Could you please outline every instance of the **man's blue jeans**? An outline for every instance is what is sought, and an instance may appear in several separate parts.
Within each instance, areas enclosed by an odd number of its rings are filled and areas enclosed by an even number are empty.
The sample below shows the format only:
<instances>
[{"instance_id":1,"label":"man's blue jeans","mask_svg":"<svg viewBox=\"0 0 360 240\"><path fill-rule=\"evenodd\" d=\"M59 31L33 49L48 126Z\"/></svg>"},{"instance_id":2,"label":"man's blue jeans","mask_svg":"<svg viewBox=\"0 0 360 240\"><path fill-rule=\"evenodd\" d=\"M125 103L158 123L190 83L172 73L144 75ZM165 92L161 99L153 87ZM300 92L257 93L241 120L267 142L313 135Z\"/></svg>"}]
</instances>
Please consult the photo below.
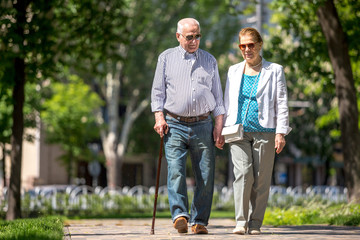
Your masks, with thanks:
<instances>
[{"instance_id":1,"label":"man's blue jeans","mask_svg":"<svg viewBox=\"0 0 360 240\"><path fill-rule=\"evenodd\" d=\"M169 132L164 136L165 155L168 165L168 178L167 183L170 209L173 222L180 216L186 217L191 225L199 224L207 226L209 217L210 216L214 185L215 151L213 137L213 124L210 115L207 120L191 123L181 122L174 118L167 116L165 117L169 127ZM195 180L194 196L191 207L191 215L189 215L189 207L186 180L186 164L188 149L190 153Z\"/></svg>"}]
</instances>

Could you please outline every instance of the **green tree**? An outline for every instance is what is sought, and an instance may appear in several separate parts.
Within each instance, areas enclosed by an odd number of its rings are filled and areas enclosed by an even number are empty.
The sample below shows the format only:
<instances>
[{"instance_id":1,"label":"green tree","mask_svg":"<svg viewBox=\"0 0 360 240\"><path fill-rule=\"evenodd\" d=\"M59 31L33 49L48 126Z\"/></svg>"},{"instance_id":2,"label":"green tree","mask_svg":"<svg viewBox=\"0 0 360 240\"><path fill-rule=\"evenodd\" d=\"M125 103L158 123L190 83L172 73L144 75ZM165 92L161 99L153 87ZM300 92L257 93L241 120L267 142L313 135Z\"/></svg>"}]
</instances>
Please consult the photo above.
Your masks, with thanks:
<instances>
[{"instance_id":1,"label":"green tree","mask_svg":"<svg viewBox=\"0 0 360 240\"><path fill-rule=\"evenodd\" d=\"M11 89L7 87L0 83L1 88L0 99L0 147L2 150L2 157L1 161L2 169L0 170L2 173L4 186L8 185L6 182L6 178L5 169L6 169L5 162L5 157L11 153L6 147L7 144L10 144L11 131L12 121L12 106ZM40 101L41 97L36 90L36 85L31 83L26 85L25 90L26 96L24 104L24 128L36 128L36 115L40 108ZM23 137L29 141L32 141L35 137L26 132Z\"/></svg>"},{"instance_id":2,"label":"green tree","mask_svg":"<svg viewBox=\"0 0 360 240\"><path fill-rule=\"evenodd\" d=\"M5 89L11 89L12 118L11 137L11 164L10 181L8 191L8 209L6 218L10 220L20 216L21 166L21 161L24 121L24 114L23 109L25 98L25 85L26 81L33 82L38 78L37 75L43 66L46 70L49 62L49 55L42 55L41 52L50 52L44 49L51 48L52 44L48 37L52 35L52 31L45 31L40 33L51 20L51 16L44 14L38 14L39 12L44 13L49 11L50 3L46 1L37 1L37 4L31 5L32 1L16 1L16 2L1 0L0 23L1 27L0 34L0 50L1 80L4 84Z\"/></svg>"},{"instance_id":3,"label":"green tree","mask_svg":"<svg viewBox=\"0 0 360 240\"><path fill-rule=\"evenodd\" d=\"M358 1L334 1L330 0L316 1L291 1L277 0L272 4L278 12L276 17L283 31L278 31L271 41L272 56L288 66L287 70L290 76L290 87L293 99L312 99L313 106L306 111L315 117L302 117L295 121L300 125L298 134L293 134L306 143L311 148L315 145L327 147L323 143L333 143L339 139L339 131L333 131L340 129L345 168L346 183L350 201L360 201L360 149L356 146L360 144L358 100L356 96L359 83L358 79L360 75L358 70L359 60L359 43L358 43L360 19L355 13L359 11L360 5ZM315 130L322 133L315 142L311 137L306 139L307 126L303 126L306 120L312 120L315 124ZM329 134L332 138L329 142ZM327 154L331 152L326 150ZM311 141L310 145L307 140Z\"/></svg>"},{"instance_id":4,"label":"green tree","mask_svg":"<svg viewBox=\"0 0 360 240\"><path fill-rule=\"evenodd\" d=\"M24 121L24 114L23 109L25 98L25 90L26 82L39 83L49 77L55 75L66 66L73 66L80 62L85 64L99 59L108 54L118 55L114 50L112 39L121 42L127 34L120 30L125 28L126 24L122 24L125 14L121 11L124 1L106 1L86 0L82 1L38 0L28 0L18 1L0 0L0 77L5 89L11 89L12 118L11 145L11 165L10 180L8 192L8 204L7 219L14 219L20 217L21 208L20 203L21 181L21 162ZM56 79L62 77L58 75Z\"/></svg>"},{"instance_id":5,"label":"green tree","mask_svg":"<svg viewBox=\"0 0 360 240\"><path fill-rule=\"evenodd\" d=\"M328 52L334 73L336 91L336 95L338 99L341 135L341 139L344 157L345 181L348 191L349 201L360 203L360 151L359 112L357 100L357 92L355 86L354 75L352 70L347 35L342 26L335 4L333 0L326 0L316 11L320 24L322 30L326 39ZM360 5L358 1L349 1L351 7L355 7L352 3L356 4L357 10L360 10ZM355 24L360 24L360 18L359 16ZM356 30L359 30L359 25L357 25Z\"/></svg>"},{"instance_id":6,"label":"green tree","mask_svg":"<svg viewBox=\"0 0 360 240\"><path fill-rule=\"evenodd\" d=\"M70 183L73 175L74 165L78 161L83 160L88 161L91 154L87 146L89 142L99 137L99 128L97 128L94 110L100 108L102 102L96 93L92 92L89 86L83 83L83 81L76 76L73 75L69 77L69 83L65 84L61 83L52 83L49 88L53 89L53 96L43 102L43 110L41 113L41 119L45 125L47 142L59 145L66 152L60 158L66 167L68 174L68 182Z\"/></svg>"}]
</instances>

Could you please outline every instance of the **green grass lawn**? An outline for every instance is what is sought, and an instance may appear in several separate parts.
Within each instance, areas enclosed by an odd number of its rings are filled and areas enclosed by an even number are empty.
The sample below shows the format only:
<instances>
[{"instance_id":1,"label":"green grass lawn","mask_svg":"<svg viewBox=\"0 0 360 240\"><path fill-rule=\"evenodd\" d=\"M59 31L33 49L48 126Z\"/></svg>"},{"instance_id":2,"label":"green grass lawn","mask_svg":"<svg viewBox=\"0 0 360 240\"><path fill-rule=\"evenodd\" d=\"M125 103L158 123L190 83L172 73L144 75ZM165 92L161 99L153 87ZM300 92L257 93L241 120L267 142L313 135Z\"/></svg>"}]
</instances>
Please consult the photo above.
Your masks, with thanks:
<instances>
[{"instance_id":1,"label":"green grass lawn","mask_svg":"<svg viewBox=\"0 0 360 240\"><path fill-rule=\"evenodd\" d=\"M64 235L63 230L63 217L43 217L32 219L19 219L11 221L0 220L0 239L13 240L62 240Z\"/></svg>"}]
</instances>

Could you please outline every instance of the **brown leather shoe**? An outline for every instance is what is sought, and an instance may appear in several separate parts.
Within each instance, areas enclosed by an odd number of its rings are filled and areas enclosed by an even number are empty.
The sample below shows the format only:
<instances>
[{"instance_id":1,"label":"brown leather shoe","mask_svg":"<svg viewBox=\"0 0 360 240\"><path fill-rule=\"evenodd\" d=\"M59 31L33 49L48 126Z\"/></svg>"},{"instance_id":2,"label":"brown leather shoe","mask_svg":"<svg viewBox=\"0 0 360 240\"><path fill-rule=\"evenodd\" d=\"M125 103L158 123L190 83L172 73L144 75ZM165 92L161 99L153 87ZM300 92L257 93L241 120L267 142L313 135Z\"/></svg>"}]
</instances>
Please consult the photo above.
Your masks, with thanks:
<instances>
[{"instance_id":1,"label":"brown leather shoe","mask_svg":"<svg viewBox=\"0 0 360 240\"><path fill-rule=\"evenodd\" d=\"M198 234L208 234L208 231L205 226L198 224L196 224L191 227L193 233Z\"/></svg>"},{"instance_id":2,"label":"brown leather shoe","mask_svg":"<svg viewBox=\"0 0 360 240\"><path fill-rule=\"evenodd\" d=\"M178 231L178 233L187 233L188 231L188 226L187 219L184 217L180 217L176 219L173 225L175 229L179 230Z\"/></svg>"}]
</instances>

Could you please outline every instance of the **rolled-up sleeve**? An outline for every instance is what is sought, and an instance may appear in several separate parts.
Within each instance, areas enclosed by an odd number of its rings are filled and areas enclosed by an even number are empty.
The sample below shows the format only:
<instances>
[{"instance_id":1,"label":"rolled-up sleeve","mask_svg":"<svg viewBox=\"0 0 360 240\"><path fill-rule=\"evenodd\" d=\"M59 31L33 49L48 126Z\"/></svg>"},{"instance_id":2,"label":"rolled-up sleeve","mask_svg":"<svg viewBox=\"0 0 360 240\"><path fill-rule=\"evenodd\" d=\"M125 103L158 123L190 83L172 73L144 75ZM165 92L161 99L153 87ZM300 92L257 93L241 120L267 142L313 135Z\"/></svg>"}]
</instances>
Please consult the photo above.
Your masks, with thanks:
<instances>
[{"instance_id":1,"label":"rolled-up sleeve","mask_svg":"<svg viewBox=\"0 0 360 240\"><path fill-rule=\"evenodd\" d=\"M156 69L153 82L151 94L151 106L152 112L161 111L163 111L166 94L165 83L165 60L164 58L161 54L158 58L157 66Z\"/></svg>"},{"instance_id":2,"label":"rolled-up sleeve","mask_svg":"<svg viewBox=\"0 0 360 240\"><path fill-rule=\"evenodd\" d=\"M213 116L215 117L219 115L225 114L225 109L223 101L223 95L221 83L219 75L218 66L215 60L214 67L214 77L213 81L212 90L211 90L214 96L216 103L216 105L213 111Z\"/></svg>"}]
</instances>

